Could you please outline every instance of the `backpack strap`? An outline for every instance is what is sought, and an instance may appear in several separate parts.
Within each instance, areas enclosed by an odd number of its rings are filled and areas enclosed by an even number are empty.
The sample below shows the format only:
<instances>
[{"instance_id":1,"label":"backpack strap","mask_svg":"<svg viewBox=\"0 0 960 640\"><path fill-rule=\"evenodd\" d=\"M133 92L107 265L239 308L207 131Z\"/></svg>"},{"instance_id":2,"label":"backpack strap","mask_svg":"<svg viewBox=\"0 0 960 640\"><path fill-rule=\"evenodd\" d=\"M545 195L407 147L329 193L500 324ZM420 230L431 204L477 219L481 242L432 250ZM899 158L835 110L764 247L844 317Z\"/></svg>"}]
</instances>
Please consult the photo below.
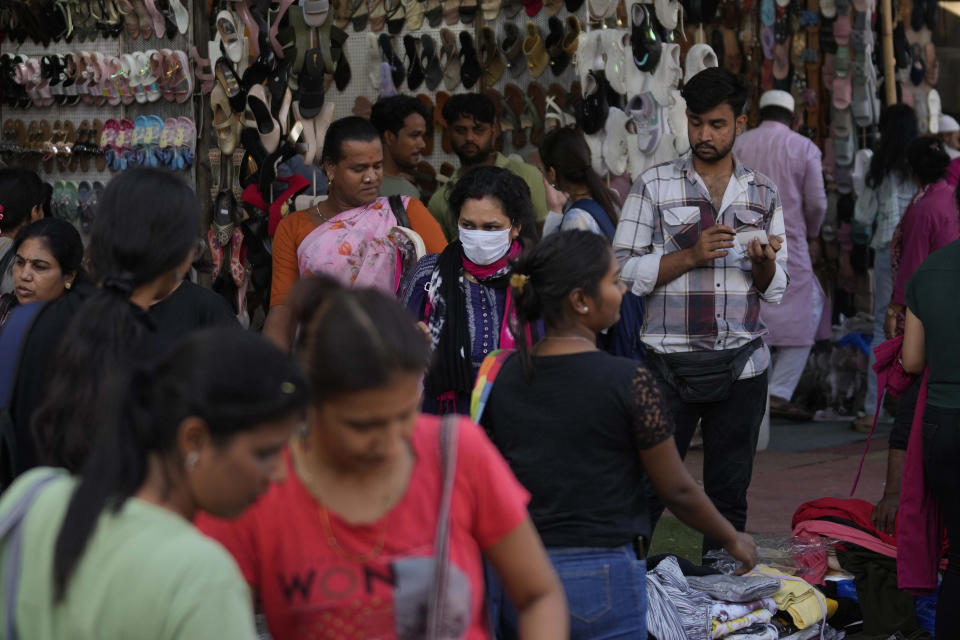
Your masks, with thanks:
<instances>
[{"instance_id":1,"label":"backpack strap","mask_svg":"<svg viewBox=\"0 0 960 640\"><path fill-rule=\"evenodd\" d=\"M430 599L428 603L426 635L426 640L438 640L442 637L441 628L444 612L446 590L449 576L449 544L451 521L452 498L455 482L457 463L458 423L461 417L456 414L449 414L443 417L439 431L439 445L443 483L434 546L434 574Z\"/></svg>"},{"instance_id":2,"label":"backpack strap","mask_svg":"<svg viewBox=\"0 0 960 640\"><path fill-rule=\"evenodd\" d=\"M5 637L9 640L18 640L19 636L16 624L16 615L22 559L23 522L30 508L44 487L54 479L64 474L59 470L49 469L34 484L29 487L19 499L0 520L0 542L4 542L9 535L10 539L4 547L3 553L4 565L3 583L4 595L3 605L5 612L4 620Z\"/></svg>"},{"instance_id":3,"label":"backpack strap","mask_svg":"<svg viewBox=\"0 0 960 640\"><path fill-rule=\"evenodd\" d=\"M392 211L397 221L397 225L403 227L411 228L408 214L404 205L402 196L397 194L387 197Z\"/></svg>"},{"instance_id":4,"label":"backpack strap","mask_svg":"<svg viewBox=\"0 0 960 640\"><path fill-rule=\"evenodd\" d=\"M23 344L26 336L39 313L45 305L44 301L29 304L16 306L11 312L5 325L0 333L0 409L8 408L12 400L15 381L19 366Z\"/></svg>"},{"instance_id":5,"label":"backpack strap","mask_svg":"<svg viewBox=\"0 0 960 640\"><path fill-rule=\"evenodd\" d=\"M600 204L591 198L583 198L571 204L570 209L578 209L587 212L596 222L604 235L612 242L616 229L612 221L607 213ZM565 219L568 212L564 212Z\"/></svg>"},{"instance_id":6,"label":"backpack strap","mask_svg":"<svg viewBox=\"0 0 960 640\"><path fill-rule=\"evenodd\" d=\"M482 363L471 395L470 410L470 417L474 422L479 423L492 390L496 378L505 362L515 351L510 349L499 349L490 353Z\"/></svg>"}]
</instances>

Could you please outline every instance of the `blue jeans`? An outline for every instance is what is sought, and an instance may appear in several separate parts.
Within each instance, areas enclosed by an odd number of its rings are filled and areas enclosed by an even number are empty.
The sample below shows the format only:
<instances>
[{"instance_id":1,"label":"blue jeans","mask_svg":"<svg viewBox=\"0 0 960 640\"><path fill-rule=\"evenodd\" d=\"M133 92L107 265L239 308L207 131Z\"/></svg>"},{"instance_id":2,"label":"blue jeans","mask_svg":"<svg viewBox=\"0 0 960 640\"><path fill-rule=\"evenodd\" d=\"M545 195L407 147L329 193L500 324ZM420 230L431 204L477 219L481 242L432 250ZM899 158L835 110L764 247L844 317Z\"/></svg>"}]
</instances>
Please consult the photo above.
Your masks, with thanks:
<instances>
[{"instance_id":1,"label":"blue jeans","mask_svg":"<svg viewBox=\"0 0 960 640\"><path fill-rule=\"evenodd\" d=\"M645 561L639 559L630 545L618 548L573 548L555 547L546 549L566 592L570 617L570 640L605 640L646 638L646 602ZM518 637L516 613L509 601L496 574L490 565L486 565L488 605L495 637L501 640L513 640Z\"/></svg>"}]
</instances>

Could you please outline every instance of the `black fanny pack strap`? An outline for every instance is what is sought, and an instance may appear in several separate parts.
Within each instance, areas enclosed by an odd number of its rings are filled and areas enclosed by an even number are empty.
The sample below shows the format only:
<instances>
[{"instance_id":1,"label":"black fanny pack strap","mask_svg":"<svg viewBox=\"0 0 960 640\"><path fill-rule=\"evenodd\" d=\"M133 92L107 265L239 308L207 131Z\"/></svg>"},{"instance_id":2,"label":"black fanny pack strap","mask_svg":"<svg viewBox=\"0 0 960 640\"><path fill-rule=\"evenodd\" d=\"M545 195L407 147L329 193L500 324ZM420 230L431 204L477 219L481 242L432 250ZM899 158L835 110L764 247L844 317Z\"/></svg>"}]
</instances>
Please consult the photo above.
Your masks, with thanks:
<instances>
[{"instance_id":1,"label":"black fanny pack strap","mask_svg":"<svg viewBox=\"0 0 960 640\"><path fill-rule=\"evenodd\" d=\"M754 353L763 346L763 339L758 337L753 340L739 349L739 352L732 362L731 369L735 380L738 379L746 365Z\"/></svg>"}]
</instances>

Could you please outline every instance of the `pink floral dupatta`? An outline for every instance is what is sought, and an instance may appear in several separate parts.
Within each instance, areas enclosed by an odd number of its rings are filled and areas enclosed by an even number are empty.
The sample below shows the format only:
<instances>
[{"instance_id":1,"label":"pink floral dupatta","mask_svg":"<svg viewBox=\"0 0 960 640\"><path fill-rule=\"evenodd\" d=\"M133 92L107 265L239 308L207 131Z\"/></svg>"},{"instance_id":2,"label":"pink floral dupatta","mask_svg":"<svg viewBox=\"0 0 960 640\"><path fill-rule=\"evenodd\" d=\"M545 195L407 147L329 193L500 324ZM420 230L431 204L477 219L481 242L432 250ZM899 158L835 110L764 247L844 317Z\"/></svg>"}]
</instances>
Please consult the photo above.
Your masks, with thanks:
<instances>
[{"instance_id":1,"label":"pink floral dupatta","mask_svg":"<svg viewBox=\"0 0 960 640\"><path fill-rule=\"evenodd\" d=\"M396 244L391 239L390 232L398 223L386 197L380 197L371 204L342 212L313 230L301 243L297 250L300 278L313 274L324 274L335 278L347 287L373 288L395 295L397 288L397 280L401 267ZM409 197L403 196L404 209L409 205Z\"/></svg>"}]
</instances>

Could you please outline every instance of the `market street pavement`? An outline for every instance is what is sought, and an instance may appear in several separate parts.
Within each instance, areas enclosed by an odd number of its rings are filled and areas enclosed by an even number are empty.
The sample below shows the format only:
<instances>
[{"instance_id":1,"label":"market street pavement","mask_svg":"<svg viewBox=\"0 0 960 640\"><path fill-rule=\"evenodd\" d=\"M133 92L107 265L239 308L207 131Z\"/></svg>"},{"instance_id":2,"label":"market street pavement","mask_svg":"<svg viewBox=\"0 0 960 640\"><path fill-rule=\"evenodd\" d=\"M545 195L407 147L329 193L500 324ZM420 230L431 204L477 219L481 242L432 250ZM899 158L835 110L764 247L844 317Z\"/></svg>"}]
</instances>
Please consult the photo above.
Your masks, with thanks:
<instances>
[{"instance_id":1,"label":"market street pavement","mask_svg":"<svg viewBox=\"0 0 960 640\"><path fill-rule=\"evenodd\" d=\"M790 535L792 517L797 508L805 502L823 497L848 498L868 435L853 431L849 422L816 422L800 423L781 420L772 420L768 450L758 453L748 497L749 505L747 531L762 538ZM855 496L873 503L881 498L885 476L888 437L891 425L879 424L872 439ZM674 551L686 556L686 547L699 550L699 535L666 516L658 527L653 543L653 552ZM687 456L685 465L698 482L702 480L702 449L692 449Z\"/></svg>"}]
</instances>

